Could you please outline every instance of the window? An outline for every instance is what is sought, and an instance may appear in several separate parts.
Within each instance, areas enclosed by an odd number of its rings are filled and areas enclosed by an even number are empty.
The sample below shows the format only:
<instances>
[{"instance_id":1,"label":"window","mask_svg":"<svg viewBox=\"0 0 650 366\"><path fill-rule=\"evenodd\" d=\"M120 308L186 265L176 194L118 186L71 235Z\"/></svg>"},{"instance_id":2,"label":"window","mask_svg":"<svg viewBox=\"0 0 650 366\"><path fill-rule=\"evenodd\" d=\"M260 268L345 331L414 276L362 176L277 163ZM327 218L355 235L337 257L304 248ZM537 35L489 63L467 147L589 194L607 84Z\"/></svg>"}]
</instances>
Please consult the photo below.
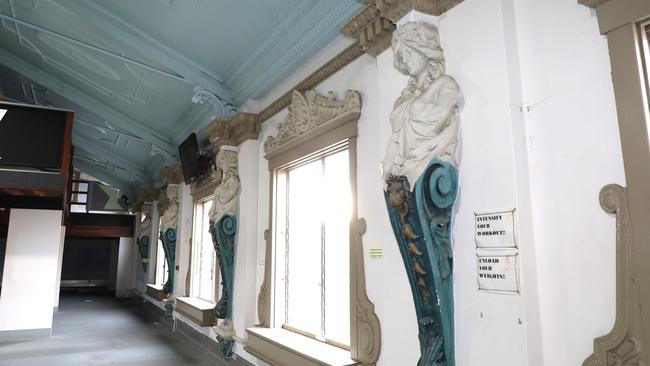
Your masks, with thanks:
<instances>
[{"instance_id":1,"label":"window","mask_svg":"<svg viewBox=\"0 0 650 366\"><path fill-rule=\"evenodd\" d=\"M260 326L248 328L247 351L272 364L297 364L296 359L310 365L316 360L322 365L359 364L375 364L380 354L381 332L378 318L366 293L363 257L362 235L365 231L365 221L357 218L356 201L356 147L357 123L361 108L361 98L357 91L346 91L345 100L338 101L311 91L302 92L294 91L289 113L278 127L277 135L268 137L264 145L270 176L269 230L265 231L266 246L264 277L258 298L258 314Z\"/></svg>"},{"instance_id":2,"label":"window","mask_svg":"<svg viewBox=\"0 0 650 366\"><path fill-rule=\"evenodd\" d=\"M210 302L215 302L216 297L217 271L217 259L212 240L210 229L210 218L209 213L213 203L213 197L211 196L195 203L194 214L194 223L192 245L192 249L191 296Z\"/></svg>"},{"instance_id":3,"label":"window","mask_svg":"<svg viewBox=\"0 0 650 366\"><path fill-rule=\"evenodd\" d=\"M348 347L350 342L349 299L349 228L351 207L348 146L347 141L304 161L279 169L277 173L276 195L277 199L275 230L276 234L276 261L275 282L276 324L282 324L285 328L307 334L317 339Z\"/></svg>"},{"instance_id":4,"label":"window","mask_svg":"<svg viewBox=\"0 0 650 366\"><path fill-rule=\"evenodd\" d=\"M165 255L162 241L159 236L157 239L156 263L155 272L155 285L163 286L165 282L167 277L167 262L165 258Z\"/></svg>"}]
</instances>

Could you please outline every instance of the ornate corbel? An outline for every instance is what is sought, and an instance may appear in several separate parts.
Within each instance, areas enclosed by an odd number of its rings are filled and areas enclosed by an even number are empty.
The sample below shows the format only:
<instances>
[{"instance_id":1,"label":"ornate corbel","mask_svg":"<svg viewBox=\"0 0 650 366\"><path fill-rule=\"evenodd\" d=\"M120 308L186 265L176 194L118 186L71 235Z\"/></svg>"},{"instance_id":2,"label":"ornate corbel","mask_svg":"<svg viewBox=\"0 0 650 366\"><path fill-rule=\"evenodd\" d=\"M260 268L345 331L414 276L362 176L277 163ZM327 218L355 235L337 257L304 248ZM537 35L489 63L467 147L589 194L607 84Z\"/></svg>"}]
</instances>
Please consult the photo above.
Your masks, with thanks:
<instances>
[{"instance_id":1,"label":"ornate corbel","mask_svg":"<svg viewBox=\"0 0 650 366\"><path fill-rule=\"evenodd\" d=\"M183 183L184 179L182 168L179 164L174 166L166 167L161 168L160 173L161 176L164 180L167 185L172 184L179 184Z\"/></svg>"},{"instance_id":2,"label":"ornate corbel","mask_svg":"<svg viewBox=\"0 0 650 366\"><path fill-rule=\"evenodd\" d=\"M138 200L141 202L150 202L158 200L159 197L162 191L158 188L154 188L156 189L150 187L142 190L138 193Z\"/></svg>"},{"instance_id":3,"label":"ornate corbel","mask_svg":"<svg viewBox=\"0 0 650 366\"><path fill-rule=\"evenodd\" d=\"M392 34L396 27L392 22L380 16L379 10L375 6L369 5L342 28L341 32L345 35L349 37L358 39L364 52L376 57L389 47L391 42Z\"/></svg>"},{"instance_id":4,"label":"ornate corbel","mask_svg":"<svg viewBox=\"0 0 650 366\"><path fill-rule=\"evenodd\" d=\"M604 211L616 215L616 318L614 327L608 334L594 340L594 353L584 361L583 366L637 366L646 365L643 355L643 336L641 324L643 320L640 311L639 290L635 280L632 258L633 244L626 189L618 185L610 184L602 189L600 195L600 204Z\"/></svg>"},{"instance_id":5,"label":"ornate corbel","mask_svg":"<svg viewBox=\"0 0 650 366\"><path fill-rule=\"evenodd\" d=\"M220 119L215 120L208 126L204 130L213 146L213 152L216 153L222 145L226 145L235 146L239 145L245 141L251 139L257 139L261 130L261 125L256 114L242 112L235 115L231 120L227 121Z\"/></svg>"},{"instance_id":6,"label":"ornate corbel","mask_svg":"<svg viewBox=\"0 0 650 366\"><path fill-rule=\"evenodd\" d=\"M426 14L438 16L448 11L463 1L464 0L371 0L371 2L379 11L381 16L389 20L394 23L403 17L409 12L413 10Z\"/></svg>"}]
</instances>

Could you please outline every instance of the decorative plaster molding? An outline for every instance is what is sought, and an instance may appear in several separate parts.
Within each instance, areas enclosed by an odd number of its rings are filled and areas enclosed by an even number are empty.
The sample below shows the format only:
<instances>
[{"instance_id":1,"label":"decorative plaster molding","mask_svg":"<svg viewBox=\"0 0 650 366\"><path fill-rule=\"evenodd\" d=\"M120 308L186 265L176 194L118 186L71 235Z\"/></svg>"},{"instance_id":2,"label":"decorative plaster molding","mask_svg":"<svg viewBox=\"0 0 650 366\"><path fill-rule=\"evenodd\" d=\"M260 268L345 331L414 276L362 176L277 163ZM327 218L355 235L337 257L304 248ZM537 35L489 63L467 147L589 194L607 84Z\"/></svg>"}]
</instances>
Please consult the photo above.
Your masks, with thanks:
<instances>
[{"instance_id":1,"label":"decorative plaster molding","mask_svg":"<svg viewBox=\"0 0 650 366\"><path fill-rule=\"evenodd\" d=\"M213 146L213 152L217 152L221 146L228 145L237 146L249 139L257 139L261 130L261 126L258 122L258 115L250 113L246 113L240 112L233 117L230 121L225 121L221 119L214 120L211 124L207 126L204 130Z\"/></svg>"},{"instance_id":2,"label":"decorative plaster molding","mask_svg":"<svg viewBox=\"0 0 650 366\"><path fill-rule=\"evenodd\" d=\"M276 136L269 136L264 145L265 152L269 154L280 151L289 146L297 139L304 136L309 136L322 130L322 126L334 124L340 121L348 121L354 119L358 119L361 111L361 100L359 92L348 90L344 101L336 101L331 91L327 97L317 94L314 90L309 90L303 93L295 90L292 95L292 102L289 108L289 114L280 125Z\"/></svg>"},{"instance_id":3,"label":"decorative plaster molding","mask_svg":"<svg viewBox=\"0 0 650 366\"><path fill-rule=\"evenodd\" d=\"M291 104L293 92L296 90L301 91L312 89L335 73L343 68L365 53L360 42L355 42L299 83L292 89L279 98L258 114L258 119L261 124Z\"/></svg>"},{"instance_id":4,"label":"decorative plaster molding","mask_svg":"<svg viewBox=\"0 0 650 366\"><path fill-rule=\"evenodd\" d=\"M227 118L229 114L231 114L237 110L231 103L227 102L222 98L216 95L210 91L196 84L193 91L192 102L195 104L202 104L206 102L212 105L216 113Z\"/></svg>"},{"instance_id":5,"label":"decorative plaster molding","mask_svg":"<svg viewBox=\"0 0 650 366\"><path fill-rule=\"evenodd\" d=\"M155 144L151 144L150 156L158 156L167 161L171 161L178 162L178 158L174 155L168 151L162 148Z\"/></svg>"},{"instance_id":6,"label":"decorative plaster molding","mask_svg":"<svg viewBox=\"0 0 650 366\"><path fill-rule=\"evenodd\" d=\"M627 189L615 184L611 184L604 187L600 193L600 204L604 211L616 215L616 318L614 327L608 334L594 340L594 353L583 362L583 366L637 366L646 364L643 359L643 334L641 325L643 321L640 311L641 305L639 297L640 291L635 279L633 260L633 252L632 233L627 198Z\"/></svg>"},{"instance_id":7,"label":"decorative plaster molding","mask_svg":"<svg viewBox=\"0 0 650 366\"><path fill-rule=\"evenodd\" d=\"M182 167L179 165L168 167L164 167L160 169L160 175L164 180L166 184L180 184L184 182L184 177Z\"/></svg>"},{"instance_id":8,"label":"decorative plaster molding","mask_svg":"<svg viewBox=\"0 0 650 366\"><path fill-rule=\"evenodd\" d=\"M464 0L371 0L371 2L379 11L381 16L395 23L405 15L412 10L415 10L426 14L438 16L448 11L463 1Z\"/></svg>"}]
</instances>

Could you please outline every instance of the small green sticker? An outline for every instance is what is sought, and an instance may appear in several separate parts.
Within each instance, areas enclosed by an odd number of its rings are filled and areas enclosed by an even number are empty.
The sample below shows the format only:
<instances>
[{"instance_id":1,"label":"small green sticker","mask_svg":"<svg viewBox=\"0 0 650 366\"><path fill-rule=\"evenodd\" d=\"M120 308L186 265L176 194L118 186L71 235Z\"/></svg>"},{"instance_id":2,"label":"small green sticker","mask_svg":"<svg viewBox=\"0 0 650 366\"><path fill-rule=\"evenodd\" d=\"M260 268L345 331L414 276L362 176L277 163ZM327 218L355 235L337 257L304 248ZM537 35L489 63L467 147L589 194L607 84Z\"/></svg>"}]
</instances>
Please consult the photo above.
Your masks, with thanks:
<instances>
[{"instance_id":1,"label":"small green sticker","mask_svg":"<svg viewBox=\"0 0 650 366\"><path fill-rule=\"evenodd\" d=\"M369 251L369 255L371 259L378 259L383 257L383 248L370 248Z\"/></svg>"}]
</instances>

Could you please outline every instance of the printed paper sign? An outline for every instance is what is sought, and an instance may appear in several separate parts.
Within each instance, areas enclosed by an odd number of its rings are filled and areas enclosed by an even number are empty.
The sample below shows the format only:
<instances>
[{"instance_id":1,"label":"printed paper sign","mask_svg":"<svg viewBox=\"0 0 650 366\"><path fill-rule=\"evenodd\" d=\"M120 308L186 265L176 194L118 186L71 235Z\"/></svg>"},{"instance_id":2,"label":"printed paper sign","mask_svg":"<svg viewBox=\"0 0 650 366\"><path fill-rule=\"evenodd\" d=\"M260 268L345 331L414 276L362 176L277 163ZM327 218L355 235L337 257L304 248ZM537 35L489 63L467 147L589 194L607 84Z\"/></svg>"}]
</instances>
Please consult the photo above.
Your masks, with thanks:
<instances>
[{"instance_id":1,"label":"printed paper sign","mask_svg":"<svg viewBox=\"0 0 650 366\"><path fill-rule=\"evenodd\" d=\"M477 266L479 290L499 291L508 292L519 292L517 265L517 255L507 255L505 256L477 256Z\"/></svg>"},{"instance_id":2,"label":"printed paper sign","mask_svg":"<svg viewBox=\"0 0 650 366\"><path fill-rule=\"evenodd\" d=\"M516 248L514 229L514 210L499 212L475 214L475 239L477 248Z\"/></svg>"}]
</instances>

